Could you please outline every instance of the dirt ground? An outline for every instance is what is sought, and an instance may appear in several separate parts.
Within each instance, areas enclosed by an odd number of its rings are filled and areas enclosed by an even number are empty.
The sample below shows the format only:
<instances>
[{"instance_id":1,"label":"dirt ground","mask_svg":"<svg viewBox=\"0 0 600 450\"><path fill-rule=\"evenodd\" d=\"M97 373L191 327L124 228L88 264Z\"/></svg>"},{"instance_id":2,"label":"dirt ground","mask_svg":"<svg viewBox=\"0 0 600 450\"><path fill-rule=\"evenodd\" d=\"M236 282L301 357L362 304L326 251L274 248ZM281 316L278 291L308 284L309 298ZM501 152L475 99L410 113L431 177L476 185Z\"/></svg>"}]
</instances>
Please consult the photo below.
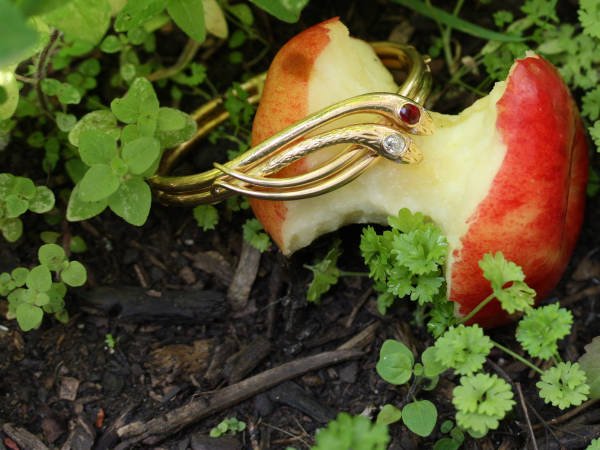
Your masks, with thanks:
<instances>
[{"instance_id":1,"label":"dirt ground","mask_svg":"<svg viewBox=\"0 0 600 450\"><path fill-rule=\"evenodd\" d=\"M370 280L359 277L346 277L317 305L307 303L305 296L311 273L303 267L325 252L334 237L327 236L287 259L273 246L262 255L245 245L241 233L242 217L224 218L216 231L201 232L188 210L156 205L147 224L138 229L107 213L84 223L62 223L63 234L83 236L90 250L78 257L88 268L89 282L84 288L70 291L67 302L71 320L65 325L46 319L41 329L23 334L14 321L0 320L0 449L115 449L136 448L213 450L310 448L315 430L344 410L357 414L388 402L402 403L410 393L407 386L395 387L381 380L374 371L379 348L385 339L398 338L421 351L431 340L424 330L409 321L412 305L402 302L384 317L377 313ZM506 375L522 387L523 396L508 419L481 441L467 440L464 449L533 449L522 406L527 404L539 449L583 448L590 439L600 435L600 409L596 404L565 418L559 410L542 405L534 389L535 378L524 367L493 352L487 368ZM585 224L567 273L549 301L558 300L572 309L575 319L574 333L561 343L561 353L575 360L600 329L597 301L600 295L600 264L597 253L600 242L600 197L589 198ZM327 17L341 15L356 35L371 39L386 39L406 11L398 7L379 8L368 2L352 2L352 8L342 8L342 2L313 2L296 26L262 25L274 45L263 66L288 36ZM39 232L47 228L42 220L34 218L21 241L10 245L0 241L0 272L34 262ZM350 226L338 232L344 251L343 270L364 270L358 250L361 226ZM437 404L441 415L439 422L454 415L449 396L457 378L447 375L435 391L419 393ZM423 441L399 425L391 427L392 449L430 449L440 433ZM246 421L247 429L242 433L217 439L207 438L210 429L226 417ZM467 94L457 99L448 94L435 105L437 111L457 111L474 99ZM418 19L414 40L428 50L423 36L436 31L433 23ZM491 331L494 338L516 348L512 326ZM1 165L16 173L28 155L0 157ZM443 61L432 61L438 82L443 75ZM464 52L481 44L475 40L464 38ZM107 336L113 337L114 345L107 344Z\"/></svg>"}]
</instances>

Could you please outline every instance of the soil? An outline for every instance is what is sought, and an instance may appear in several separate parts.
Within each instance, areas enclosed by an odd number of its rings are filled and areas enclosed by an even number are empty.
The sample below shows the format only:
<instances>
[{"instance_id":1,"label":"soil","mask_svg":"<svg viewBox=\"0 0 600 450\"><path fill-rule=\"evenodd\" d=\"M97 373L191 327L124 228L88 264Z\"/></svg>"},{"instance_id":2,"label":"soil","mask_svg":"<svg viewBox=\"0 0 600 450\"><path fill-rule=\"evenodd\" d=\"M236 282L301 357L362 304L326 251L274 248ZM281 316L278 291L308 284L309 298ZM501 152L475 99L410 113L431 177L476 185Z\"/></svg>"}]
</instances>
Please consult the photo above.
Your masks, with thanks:
<instances>
[{"instance_id":1,"label":"soil","mask_svg":"<svg viewBox=\"0 0 600 450\"><path fill-rule=\"evenodd\" d=\"M315 431L342 411L372 414L383 403L404 404L413 392L409 386L394 387L380 379L375 372L378 350L385 339L396 338L421 351L432 339L411 319L412 305L402 301L388 316L378 315L370 280L359 277L346 277L316 306L305 301L310 272L303 267L325 253L334 238L341 238L344 255L341 265L346 270L364 270L358 250L361 227L351 226L325 237L287 259L274 246L260 255L245 245L240 231L244 216L222 217L217 230L202 232L187 209L169 208L156 204L146 225L136 229L108 212L84 223L61 223L63 236L81 235L88 244L88 251L76 257L86 265L90 279L85 288L70 291L67 302L71 320L65 325L46 319L40 329L23 334L14 321L0 320L0 450L53 448L90 449L142 448L163 449L308 449L313 442ZM595 404L555 423L550 422L564 413L541 403L534 389L535 377L521 365L493 352L486 368L508 377L521 386L523 395L509 418L482 440L467 439L464 449L581 448L600 433L600 410ZM571 307L575 318L573 333L561 343L561 352L567 359L576 360L600 328L597 306L600 265L596 256L599 244L600 197L590 197L581 238L565 276L548 302L560 302ZM265 69L277 48L290 36L316 22L339 14L357 36L372 40L388 39L393 26L414 16L386 2L355 2L329 1L310 4L298 25L283 25L258 13L257 26L272 44L269 54L250 69L255 72ZM14 245L0 241L0 272L35 263L39 232L49 228L41 219L32 218L26 225L26 236ZM144 431L190 401L214 411L209 415L142 440L122 434L127 424L138 423ZM439 407L440 423L454 416L449 395L458 378L444 375L435 391L421 391L418 397L432 400ZM428 449L442 436L438 427L432 436L423 440L398 425L391 427L391 449ZM413 31L406 36L425 53L436 28L433 22L419 18L412 20ZM437 100L435 110L456 112L474 99L463 91L448 91ZM224 419L235 417L247 424L246 431L217 439L207 437L211 429ZM467 18L491 27L490 13L499 7L493 2L465 12ZM242 380L250 380L252 390L237 401L220 403L209 400L234 384L233 397L250 388ZM6 170L17 174L33 150L29 148L21 156L1 157ZM490 331L494 338L516 349L513 326ZM363 332L362 350L351 355L335 349ZM241 76L240 70L217 64L222 72L220 89ZM278 379L271 373L258 381L251 377L290 362L297 364ZM456 33L465 54L475 51L482 42L478 40ZM327 362L313 371L306 357L329 351ZM442 58L431 63L438 83L443 83L446 72ZM537 448L533 445L523 406L534 426ZM227 48L212 56L218 60L227 57ZM251 287L246 302L243 286Z\"/></svg>"}]
</instances>

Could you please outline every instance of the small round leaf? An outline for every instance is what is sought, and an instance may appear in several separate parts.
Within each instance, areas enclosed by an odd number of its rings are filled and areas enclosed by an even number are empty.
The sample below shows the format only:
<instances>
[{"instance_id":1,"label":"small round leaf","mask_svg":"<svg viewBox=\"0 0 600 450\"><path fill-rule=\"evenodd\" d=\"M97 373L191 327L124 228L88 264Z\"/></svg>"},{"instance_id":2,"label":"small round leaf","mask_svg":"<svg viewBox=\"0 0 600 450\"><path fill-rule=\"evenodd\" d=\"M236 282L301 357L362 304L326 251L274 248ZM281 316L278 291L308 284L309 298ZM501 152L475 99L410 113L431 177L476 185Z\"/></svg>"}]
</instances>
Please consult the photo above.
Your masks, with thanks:
<instances>
[{"instance_id":1,"label":"small round leaf","mask_svg":"<svg viewBox=\"0 0 600 450\"><path fill-rule=\"evenodd\" d=\"M420 436L425 437L429 436L433 430L437 421L437 409L433 403L427 400L419 400L405 405L402 411L402 416L404 424L414 433Z\"/></svg>"},{"instance_id":2,"label":"small round leaf","mask_svg":"<svg viewBox=\"0 0 600 450\"><path fill-rule=\"evenodd\" d=\"M41 214L50 211L54 206L55 202L55 198L53 193L48 187L44 186L37 186L35 195L33 199L29 203L29 210L35 213Z\"/></svg>"},{"instance_id":3,"label":"small round leaf","mask_svg":"<svg viewBox=\"0 0 600 450\"><path fill-rule=\"evenodd\" d=\"M29 273L26 280L26 286L29 288L39 292L46 292L51 288L52 284L52 280L50 270L45 265L41 265L33 268Z\"/></svg>"},{"instance_id":4,"label":"small round leaf","mask_svg":"<svg viewBox=\"0 0 600 450\"><path fill-rule=\"evenodd\" d=\"M376 366L377 373L386 381L392 384L399 385L408 382L412 374L412 370L414 362L414 356L408 347L399 341L391 340L386 340L382 346L379 359Z\"/></svg>"},{"instance_id":5,"label":"small round leaf","mask_svg":"<svg viewBox=\"0 0 600 450\"><path fill-rule=\"evenodd\" d=\"M29 331L39 327L42 321L43 317L43 312L41 308L27 303L22 303L17 306L16 311L16 318L20 328L24 331Z\"/></svg>"},{"instance_id":6,"label":"small round leaf","mask_svg":"<svg viewBox=\"0 0 600 450\"><path fill-rule=\"evenodd\" d=\"M84 266L80 262L76 261L71 261L64 270L62 270L60 275L63 282L68 285L73 287L77 287L81 286L86 283L87 276L87 272Z\"/></svg>"},{"instance_id":7,"label":"small round leaf","mask_svg":"<svg viewBox=\"0 0 600 450\"><path fill-rule=\"evenodd\" d=\"M389 425L399 421L402 417L402 413L400 409L390 404L385 404L381 409L376 419L376 423L382 423L386 425Z\"/></svg>"},{"instance_id":8,"label":"small round leaf","mask_svg":"<svg viewBox=\"0 0 600 450\"><path fill-rule=\"evenodd\" d=\"M144 173L156 160L159 156L160 152L160 144L158 140L152 137L142 136L125 144L122 151L122 157L132 174L138 175Z\"/></svg>"},{"instance_id":9,"label":"small round leaf","mask_svg":"<svg viewBox=\"0 0 600 450\"><path fill-rule=\"evenodd\" d=\"M3 237L9 242L14 242L18 240L21 236L23 232L23 225L21 219L17 218L2 221L0 226Z\"/></svg>"},{"instance_id":10,"label":"small round leaf","mask_svg":"<svg viewBox=\"0 0 600 450\"><path fill-rule=\"evenodd\" d=\"M151 192L149 186L143 179L137 177L128 180L120 186L119 190L109 198L109 207L113 212L128 222L133 225L140 226L145 223L151 208L152 198Z\"/></svg>"},{"instance_id":11,"label":"small round leaf","mask_svg":"<svg viewBox=\"0 0 600 450\"><path fill-rule=\"evenodd\" d=\"M5 201L6 215L7 218L16 218L22 215L27 211L29 206L29 202L21 197L15 194L11 194L6 197Z\"/></svg>"},{"instance_id":12,"label":"small round leaf","mask_svg":"<svg viewBox=\"0 0 600 450\"><path fill-rule=\"evenodd\" d=\"M120 182L119 178L114 174L110 166L103 164L96 164L89 169L85 174L79 184L79 195L81 199L86 202L96 202L107 198L119 189Z\"/></svg>"},{"instance_id":13,"label":"small round leaf","mask_svg":"<svg viewBox=\"0 0 600 450\"><path fill-rule=\"evenodd\" d=\"M66 256L63 248L58 245L53 243L49 243L41 246L38 251L38 258L41 264L45 266L50 270L54 271L58 271L62 267L63 263L66 259Z\"/></svg>"}]
</instances>

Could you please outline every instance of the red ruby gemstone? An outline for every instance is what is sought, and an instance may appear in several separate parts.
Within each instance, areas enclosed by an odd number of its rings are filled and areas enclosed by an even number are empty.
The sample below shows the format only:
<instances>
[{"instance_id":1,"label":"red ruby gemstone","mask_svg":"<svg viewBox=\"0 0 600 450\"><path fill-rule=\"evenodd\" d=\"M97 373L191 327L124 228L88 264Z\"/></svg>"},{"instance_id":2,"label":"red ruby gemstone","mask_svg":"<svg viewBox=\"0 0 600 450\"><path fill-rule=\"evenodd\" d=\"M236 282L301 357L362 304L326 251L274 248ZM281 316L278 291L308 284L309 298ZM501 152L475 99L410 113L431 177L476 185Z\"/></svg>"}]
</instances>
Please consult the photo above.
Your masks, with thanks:
<instances>
[{"instance_id":1,"label":"red ruby gemstone","mask_svg":"<svg viewBox=\"0 0 600 450\"><path fill-rule=\"evenodd\" d=\"M419 122L420 116L421 115L420 110L417 106L409 103L405 103L401 108L399 112L399 115L402 121L410 125L414 125Z\"/></svg>"}]
</instances>

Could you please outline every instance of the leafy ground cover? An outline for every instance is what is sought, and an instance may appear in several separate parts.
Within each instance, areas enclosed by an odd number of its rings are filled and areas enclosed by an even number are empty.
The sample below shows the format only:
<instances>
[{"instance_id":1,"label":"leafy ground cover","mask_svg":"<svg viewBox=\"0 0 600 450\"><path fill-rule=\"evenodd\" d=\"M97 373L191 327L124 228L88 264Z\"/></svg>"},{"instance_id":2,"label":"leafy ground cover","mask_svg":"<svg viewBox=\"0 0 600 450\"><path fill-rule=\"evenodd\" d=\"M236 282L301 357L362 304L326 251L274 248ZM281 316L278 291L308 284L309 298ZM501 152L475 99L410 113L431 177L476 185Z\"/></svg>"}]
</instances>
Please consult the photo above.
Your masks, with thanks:
<instances>
[{"instance_id":1,"label":"leafy ground cover","mask_svg":"<svg viewBox=\"0 0 600 450\"><path fill-rule=\"evenodd\" d=\"M541 308L531 309L532 295L520 268L497 254L485 256L480 265L505 310L523 315L518 324L489 332L451 320L452 307L442 298L445 239L427 217L404 210L390 220L390 228L351 226L286 259L280 255L240 197L221 205L185 209L167 208L153 201L147 178L155 173L163 153L195 134L192 110L222 92L231 120L211 134L181 171L198 171L247 149L253 107L239 83L265 70L274 53L293 33L338 14L356 35L365 39L409 41L431 56L436 85L431 106L440 112L458 112L504 77L513 59L532 47L555 63L579 102L592 144L600 145L599 31L600 4L596 1L527 0L521 6L492 1L433 6L419 1L229 2L181 0L36 2L0 0L0 257L0 396L0 448L173 448L330 449L437 448L597 448L600 429L596 399L600 398L597 312L598 182L593 159L586 224L564 281Z\"/></svg>"}]
</instances>

